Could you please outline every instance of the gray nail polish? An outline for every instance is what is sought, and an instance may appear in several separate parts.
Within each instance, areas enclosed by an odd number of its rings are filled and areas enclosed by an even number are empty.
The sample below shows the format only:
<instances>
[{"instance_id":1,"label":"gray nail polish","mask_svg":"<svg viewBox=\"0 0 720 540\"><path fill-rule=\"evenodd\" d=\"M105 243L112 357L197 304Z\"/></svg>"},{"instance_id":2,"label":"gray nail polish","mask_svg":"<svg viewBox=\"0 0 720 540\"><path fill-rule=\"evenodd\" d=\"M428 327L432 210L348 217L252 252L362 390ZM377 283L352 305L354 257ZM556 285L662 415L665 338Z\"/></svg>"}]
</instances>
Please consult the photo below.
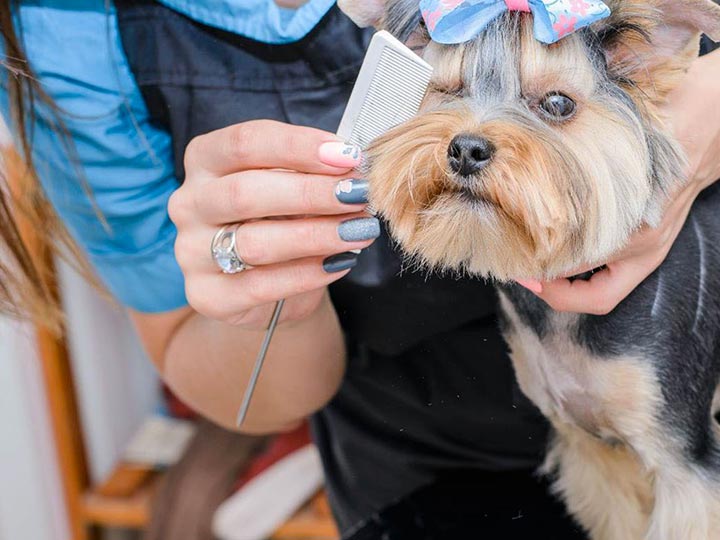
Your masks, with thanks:
<instances>
[{"instance_id":1,"label":"gray nail polish","mask_svg":"<svg viewBox=\"0 0 720 540\"><path fill-rule=\"evenodd\" d=\"M358 242L365 241L377 238L380 234L380 228L379 219L372 217L366 218L357 218L346 221L340 224L338 228L338 234L343 241L350 242Z\"/></svg>"},{"instance_id":2,"label":"gray nail polish","mask_svg":"<svg viewBox=\"0 0 720 540\"><path fill-rule=\"evenodd\" d=\"M326 273L338 273L355 267L357 263L358 255L351 252L346 252L326 258L323 262L323 268Z\"/></svg>"},{"instance_id":3,"label":"gray nail polish","mask_svg":"<svg viewBox=\"0 0 720 540\"><path fill-rule=\"evenodd\" d=\"M347 179L338 183L335 192L337 199L344 204L365 204L369 201L367 200L368 190L368 181L361 179Z\"/></svg>"}]
</instances>

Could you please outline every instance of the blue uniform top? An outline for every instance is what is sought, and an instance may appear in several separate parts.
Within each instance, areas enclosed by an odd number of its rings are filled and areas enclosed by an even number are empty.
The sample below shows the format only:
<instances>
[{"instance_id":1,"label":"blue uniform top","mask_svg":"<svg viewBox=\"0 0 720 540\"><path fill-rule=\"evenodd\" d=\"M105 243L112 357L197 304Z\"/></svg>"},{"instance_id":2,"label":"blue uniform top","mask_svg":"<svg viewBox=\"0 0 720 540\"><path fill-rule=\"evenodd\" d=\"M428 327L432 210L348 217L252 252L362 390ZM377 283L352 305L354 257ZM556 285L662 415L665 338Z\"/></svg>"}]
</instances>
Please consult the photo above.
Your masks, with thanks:
<instances>
[{"instance_id":1,"label":"blue uniform top","mask_svg":"<svg viewBox=\"0 0 720 540\"><path fill-rule=\"evenodd\" d=\"M33 150L40 179L50 200L73 235L84 249L103 282L123 305L144 312L164 312L186 305L183 277L174 256L175 229L167 214L167 200L179 184L174 171L171 141L167 133L150 124L147 110L123 52L114 8L107 10L105 0L29 0L21 2L18 15L29 61L45 90L65 113L63 117L73 138L83 173L92 193L90 200L78 177L77 167L71 163L41 110L34 131ZM296 11L278 7L273 0L159 0L164 4L202 23L267 43L286 43L301 39L311 30L334 4L334 0L311 0ZM9 118L6 88L0 88L0 112ZM106 219L104 224L97 211Z\"/></svg>"}]
</instances>

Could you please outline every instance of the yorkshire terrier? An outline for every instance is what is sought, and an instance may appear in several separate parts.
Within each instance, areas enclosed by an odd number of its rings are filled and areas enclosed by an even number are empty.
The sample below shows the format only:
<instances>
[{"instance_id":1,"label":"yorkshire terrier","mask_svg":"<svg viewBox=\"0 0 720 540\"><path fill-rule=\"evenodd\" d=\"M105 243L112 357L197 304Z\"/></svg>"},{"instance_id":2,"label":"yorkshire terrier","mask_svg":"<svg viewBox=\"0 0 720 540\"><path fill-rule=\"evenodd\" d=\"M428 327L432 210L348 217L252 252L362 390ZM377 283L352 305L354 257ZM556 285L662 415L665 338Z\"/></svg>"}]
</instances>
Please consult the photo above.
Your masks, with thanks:
<instances>
[{"instance_id":1,"label":"yorkshire terrier","mask_svg":"<svg viewBox=\"0 0 720 540\"><path fill-rule=\"evenodd\" d=\"M711 188L700 196L666 261L616 309L604 317L556 312L512 280L527 278L549 279L567 276L575 269L601 264L625 245L631 234L645 224L657 225L668 196L684 183L685 157L660 110L697 55L701 32L720 38L720 8L709 0L606 0L611 14L547 46L534 38L533 14L506 10L470 40L448 46L431 40L417 0L339 0L340 7L359 24L383 28L412 45L436 70L420 115L377 140L367 152L370 200L408 256L430 268L460 271L497 280L504 319L503 328L521 388L551 422L555 432L543 471L554 476L556 491L593 540L720 540L720 432L713 417L713 404L720 377L720 189ZM463 0L442 0L451 6Z\"/></svg>"}]
</instances>

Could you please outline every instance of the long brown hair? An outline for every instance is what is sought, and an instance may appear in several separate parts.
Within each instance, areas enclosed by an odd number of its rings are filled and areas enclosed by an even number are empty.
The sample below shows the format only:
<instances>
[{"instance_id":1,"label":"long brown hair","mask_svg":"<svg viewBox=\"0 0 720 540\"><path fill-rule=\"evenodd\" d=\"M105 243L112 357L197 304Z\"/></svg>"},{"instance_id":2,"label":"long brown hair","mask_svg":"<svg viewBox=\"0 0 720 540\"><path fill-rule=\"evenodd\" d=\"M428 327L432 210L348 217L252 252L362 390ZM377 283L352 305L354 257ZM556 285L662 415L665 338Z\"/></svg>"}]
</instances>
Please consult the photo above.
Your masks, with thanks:
<instances>
[{"instance_id":1,"label":"long brown hair","mask_svg":"<svg viewBox=\"0 0 720 540\"><path fill-rule=\"evenodd\" d=\"M86 260L47 199L36 175L32 153L32 128L38 105L50 112L50 121L69 157L74 157L71 139L61 118L60 111L38 82L26 57L13 16L19 0L0 0L0 25L5 55L0 62L7 72L6 81L11 115L7 120L16 142L15 147L2 149L2 178L0 186L0 312L20 317L30 317L57 331L62 327L62 320L51 255L58 255L68 260L94 282Z\"/></svg>"}]
</instances>

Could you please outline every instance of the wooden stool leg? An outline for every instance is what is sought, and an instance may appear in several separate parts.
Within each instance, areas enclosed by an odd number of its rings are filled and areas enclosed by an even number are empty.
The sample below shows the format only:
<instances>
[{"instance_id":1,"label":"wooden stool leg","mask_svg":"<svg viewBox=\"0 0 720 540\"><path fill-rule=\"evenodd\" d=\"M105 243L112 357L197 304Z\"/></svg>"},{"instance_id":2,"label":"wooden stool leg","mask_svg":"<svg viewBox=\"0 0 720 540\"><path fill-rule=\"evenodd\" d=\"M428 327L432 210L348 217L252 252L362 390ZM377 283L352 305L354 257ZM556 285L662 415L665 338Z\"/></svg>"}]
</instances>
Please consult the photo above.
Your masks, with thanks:
<instances>
[{"instance_id":1,"label":"wooden stool leg","mask_svg":"<svg viewBox=\"0 0 720 540\"><path fill-rule=\"evenodd\" d=\"M38 329L37 338L48 404L65 499L68 520L73 540L89 540L92 536L85 525L82 508L83 494L89 483L77 406L74 393L73 382L69 360L63 343L43 329Z\"/></svg>"}]
</instances>

